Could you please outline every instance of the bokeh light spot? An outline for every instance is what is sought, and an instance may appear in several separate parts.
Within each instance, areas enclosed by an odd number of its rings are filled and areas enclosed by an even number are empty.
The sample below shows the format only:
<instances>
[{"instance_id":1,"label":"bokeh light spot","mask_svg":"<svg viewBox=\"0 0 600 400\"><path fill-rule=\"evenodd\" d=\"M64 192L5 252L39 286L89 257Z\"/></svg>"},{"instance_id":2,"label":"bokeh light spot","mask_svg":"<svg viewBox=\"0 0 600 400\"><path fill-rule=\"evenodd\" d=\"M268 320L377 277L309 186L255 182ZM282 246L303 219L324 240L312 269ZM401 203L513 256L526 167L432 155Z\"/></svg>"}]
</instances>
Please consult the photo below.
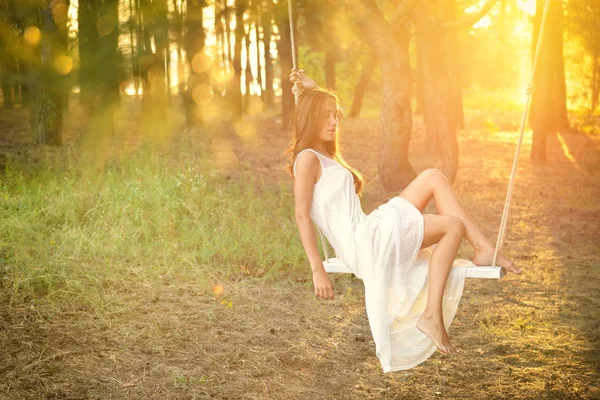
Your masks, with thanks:
<instances>
[{"instance_id":1,"label":"bokeh light spot","mask_svg":"<svg viewBox=\"0 0 600 400\"><path fill-rule=\"evenodd\" d=\"M98 32L101 36L105 36L111 34L115 29L117 24L117 20L111 15L106 14L99 17L96 23L96 27Z\"/></svg>"},{"instance_id":2,"label":"bokeh light spot","mask_svg":"<svg viewBox=\"0 0 600 400\"><path fill-rule=\"evenodd\" d=\"M250 140L255 138L257 131L257 127L255 122L251 119L246 117L247 118L240 118L233 121L232 124L234 130L242 140Z\"/></svg>"},{"instance_id":3,"label":"bokeh light spot","mask_svg":"<svg viewBox=\"0 0 600 400\"><path fill-rule=\"evenodd\" d=\"M206 84L198 84L193 88L192 93L192 97L194 101L197 105L203 105L211 101L213 94L212 88Z\"/></svg>"},{"instance_id":4,"label":"bokeh light spot","mask_svg":"<svg viewBox=\"0 0 600 400\"><path fill-rule=\"evenodd\" d=\"M55 58L54 63L54 68L59 75L66 75L71 72L71 71L73 67L73 60L69 57L65 55L60 55Z\"/></svg>"},{"instance_id":5,"label":"bokeh light spot","mask_svg":"<svg viewBox=\"0 0 600 400\"><path fill-rule=\"evenodd\" d=\"M206 51L202 51L197 54L192 58L191 63L191 67L194 72L198 74L206 72L211 69L213 61L213 55Z\"/></svg>"},{"instance_id":6,"label":"bokeh light spot","mask_svg":"<svg viewBox=\"0 0 600 400\"><path fill-rule=\"evenodd\" d=\"M120 85L120 92L129 96L141 95L142 93L143 82L141 77L133 77L123 81Z\"/></svg>"},{"instance_id":7,"label":"bokeh light spot","mask_svg":"<svg viewBox=\"0 0 600 400\"><path fill-rule=\"evenodd\" d=\"M226 83L232 80L234 76L234 71L232 63L228 62L228 67L217 66L211 69L211 73L213 80L217 83L221 84Z\"/></svg>"},{"instance_id":8,"label":"bokeh light spot","mask_svg":"<svg viewBox=\"0 0 600 400\"><path fill-rule=\"evenodd\" d=\"M212 290L213 294L217 296L221 295L224 291L224 286L221 284L215 284L214 286L213 284Z\"/></svg>"},{"instance_id":9,"label":"bokeh light spot","mask_svg":"<svg viewBox=\"0 0 600 400\"><path fill-rule=\"evenodd\" d=\"M35 26L30 26L24 31L23 38L25 42L32 46L37 46L39 43L41 39L41 33L40 29Z\"/></svg>"}]
</instances>

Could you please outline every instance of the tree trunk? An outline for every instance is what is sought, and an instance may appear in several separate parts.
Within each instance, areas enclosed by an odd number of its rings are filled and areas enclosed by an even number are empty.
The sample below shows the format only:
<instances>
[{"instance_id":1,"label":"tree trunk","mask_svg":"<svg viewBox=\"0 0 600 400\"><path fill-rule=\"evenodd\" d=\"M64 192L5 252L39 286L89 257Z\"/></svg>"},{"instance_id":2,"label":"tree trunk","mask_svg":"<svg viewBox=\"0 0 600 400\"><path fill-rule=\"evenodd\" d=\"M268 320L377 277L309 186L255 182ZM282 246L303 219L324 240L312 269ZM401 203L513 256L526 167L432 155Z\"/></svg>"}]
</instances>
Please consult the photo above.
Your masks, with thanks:
<instances>
[{"instance_id":1,"label":"tree trunk","mask_svg":"<svg viewBox=\"0 0 600 400\"><path fill-rule=\"evenodd\" d=\"M373 0L352 0L349 4L353 12L357 26L364 34L370 47L380 60L383 78L383 92L380 119L382 127L382 134L380 138L380 159L378 165L379 177L387 193L397 193L407 186L416 176L416 172L410 164L408 158L408 150L411 137L412 125L411 96L411 76L408 49L411 34L406 30L393 31L377 7Z\"/></svg>"},{"instance_id":2,"label":"tree trunk","mask_svg":"<svg viewBox=\"0 0 600 400\"><path fill-rule=\"evenodd\" d=\"M260 5L253 2L254 7L256 7L254 11L255 13L255 32L256 54L256 61L257 69L256 73L257 83L260 89L260 96L263 97L264 90L262 82L262 68L261 63L260 38L260 34L259 32L261 24L261 12Z\"/></svg>"},{"instance_id":3,"label":"tree trunk","mask_svg":"<svg viewBox=\"0 0 600 400\"><path fill-rule=\"evenodd\" d=\"M246 53L245 79L245 90L244 107L244 112L247 113L251 99L251 85L253 80L253 76L251 66L250 50L251 44L250 35L251 37L251 25L249 22L247 33L244 38Z\"/></svg>"},{"instance_id":4,"label":"tree trunk","mask_svg":"<svg viewBox=\"0 0 600 400\"><path fill-rule=\"evenodd\" d=\"M442 31L422 16L415 16L415 22L417 34L417 45L421 47L423 57L424 113L424 117L427 133L428 150L433 151L436 147L442 158L442 167L440 168L450 182L454 182L458 168L458 142L455 123L453 116L453 87L445 60L445 56L442 47Z\"/></svg>"},{"instance_id":5,"label":"tree trunk","mask_svg":"<svg viewBox=\"0 0 600 400\"><path fill-rule=\"evenodd\" d=\"M15 75L14 60L13 55L8 51L9 43L8 27L13 23L11 16L11 11L8 3L0 6L0 24L2 35L0 35L0 66L1 86L3 97L3 105L4 109L12 109L14 105L12 86L10 82L10 77Z\"/></svg>"},{"instance_id":6,"label":"tree trunk","mask_svg":"<svg viewBox=\"0 0 600 400\"><path fill-rule=\"evenodd\" d=\"M224 33L222 0L215 0L214 5L215 21L216 49L216 56L218 65L224 70L229 70L229 65L226 46L226 41ZM219 100L222 100L222 84L217 84L218 90L214 91L215 95L219 97Z\"/></svg>"},{"instance_id":7,"label":"tree trunk","mask_svg":"<svg viewBox=\"0 0 600 400\"><path fill-rule=\"evenodd\" d=\"M280 34L280 38L277 42L277 48L279 53L281 74L280 74L282 94L282 127L287 130L291 128L291 118L293 114L295 105L294 97L292 93L292 84L289 79L289 75L293 66L292 59L291 36L287 1L283 1L278 4L276 11L275 18ZM298 13L293 12L294 19ZM297 25L294 22L294 27Z\"/></svg>"},{"instance_id":8,"label":"tree trunk","mask_svg":"<svg viewBox=\"0 0 600 400\"><path fill-rule=\"evenodd\" d=\"M262 24L263 28L264 63L265 75L264 91L263 102L269 107L273 107L274 103L274 88L273 90L274 79L273 64L271 54L271 41L272 33L273 15L274 5L271 0L267 0L267 6L263 14Z\"/></svg>"},{"instance_id":9,"label":"tree trunk","mask_svg":"<svg viewBox=\"0 0 600 400\"><path fill-rule=\"evenodd\" d=\"M206 5L206 0L187 0L187 12L185 16L186 34L184 39L186 55L188 65L192 65L192 60L194 56L204 51L206 35L203 25L203 9ZM206 118L202 112L202 108L195 103L193 97L194 88L201 84L208 84L208 74L204 72L199 73L194 70L194 68L190 68L188 79L187 91L183 95L183 100L187 126L202 125Z\"/></svg>"},{"instance_id":10,"label":"tree trunk","mask_svg":"<svg viewBox=\"0 0 600 400\"><path fill-rule=\"evenodd\" d=\"M113 118L114 111L119 107L120 99L119 85L124 77L122 61L117 44L119 35L118 14L118 0L91 0L79 3L78 14L80 66L79 70L80 82L80 100L83 107L90 116L86 134L82 137L84 147L93 151L92 155L97 158L93 162L103 163L106 155L106 147L108 138L114 133Z\"/></svg>"},{"instance_id":11,"label":"tree trunk","mask_svg":"<svg viewBox=\"0 0 600 400\"><path fill-rule=\"evenodd\" d=\"M334 91L336 87L336 72L335 70L337 54L337 48L334 40L330 37L326 37L324 41L325 63L325 81L326 87ZM334 26L333 22L335 10L332 2L325 2L323 13L325 18L322 27L323 34L334 36L333 32Z\"/></svg>"},{"instance_id":12,"label":"tree trunk","mask_svg":"<svg viewBox=\"0 0 600 400\"><path fill-rule=\"evenodd\" d=\"M442 48L443 54L448 66L448 70L450 78L450 84L452 119L455 128L459 129L464 128L464 118L461 87L461 78L460 74L461 70L460 63L461 59L459 42L458 37L458 31L452 30L444 34L442 42ZM456 9L457 7L456 0L447 0L440 2L441 15L450 20L456 20Z\"/></svg>"},{"instance_id":13,"label":"tree trunk","mask_svg":"<svg viewBox=\"0 0 600 400\"><path fill-rule=\"evenodd\" d=\"M562 27L563 12L561 1L554 1L550 3L537 66L534 77L535 91L532 97L529 121L533 131L531 155L531 161L546 161L546 135L568 128L568 122L566 110L566 89L564 71ZM533 30L532 52L534 56L540 29L544 5L543 1L538 0Z\"/></svg>"},{"instance_id":14,"label":"tree trunk","mask_svg":"<svg viewBox=\"0 0 600 400\"><path fill-rule=\"evenodd\" d=\"M129 9L130 15L129 26L130 48L131 52L132 72L132 77L139 77L138 56L138 51L136 47L135 34L137 23L136 15L134 9L133 0L129 0ZM137 95L139 88L139 82L136 78L134 81L134 88Z\"/></svg>"},{"instance_id":15,"label":"tree trunk","mask_svg":"<svg viewBox=\"0 0 600 400\"><path fill-rule=\"evenodd\" d=\"M235 50L232 49L231 32L231 20L232 8L227 5L227 0L224 0L224 9L223 13L225 20L225 31L226 39L227 55L227 59L231 64L234 60L234 54Z\"/></svg>"},{"instance_id":16,"label":"tree trunk","mask_svg":"<svg viewBox=\"0 0 600 400\"><path fill-rule=\"evenodd\" d=\"M66 30L67 12L69 4L65 2L65 7L52 7L52 2L47 0L42 3L42 9L36 12L39 17L38 23L42 31L42 39L39 50L39 64L35 78L32 83L34 96L31 113L31 124L33 131L34 143L60 146L62 142L62 125L63 111L67 104L68 98L68 89L65 77L58 74L54 64L57 56L67 56L67 34ZM70 73L70 69L64 69L65 72Z\"/></svg>"},{"instance_id":17,"label":"tree trunk","mask_svg":"<svg viewBox=\"0 0 600 400\"><path fill-rule=\"evenodd\" d=\"M235 30L234 56L233 60L234 78L230 81L229 90L229 103L232 111L232 115L234 119L240 118L243 113L243 109L241 89L241 76L242 72L241 63L241 52L245 33L243 16L247 7L247 0L236 0L235 5L236 25Z\"/></svg>"},{"instance_id":18,"label":"tree trunk","mask_svg":"<svg viewBox=\"0 0 600 400\"><path fill-rule=\"evenodd\" d=\"M590 113L594 113L595 110L598 104L599 97L600 91L600 56L596 56L593 65L592 77L591 86L592 90L591 91L591 104Z\"/></svg>"},{"instance_id":19,"label":"tree trunk","mask_svg":"<svg viewBox=\"0 0 600 400\"><path fill-rule=\"evenodd\" d=\"M360 75L359 80L356 86L353 98L351 109L349 116L351 118L358 117L362 106L363 99L373 72L377 64L378 60L376 56L372 51L367 52L367 58L364 65Z\"/></svg>"}]
</instances>

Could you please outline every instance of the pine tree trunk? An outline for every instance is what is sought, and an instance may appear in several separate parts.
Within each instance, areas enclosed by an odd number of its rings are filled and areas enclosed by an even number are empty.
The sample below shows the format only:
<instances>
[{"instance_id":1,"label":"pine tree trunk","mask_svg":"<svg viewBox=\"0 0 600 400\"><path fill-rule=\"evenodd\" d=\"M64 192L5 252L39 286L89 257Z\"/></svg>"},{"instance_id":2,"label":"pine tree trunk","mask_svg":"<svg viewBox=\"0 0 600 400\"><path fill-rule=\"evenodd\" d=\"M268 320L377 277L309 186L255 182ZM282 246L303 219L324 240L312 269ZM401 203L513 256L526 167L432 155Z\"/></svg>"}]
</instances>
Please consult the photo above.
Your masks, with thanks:
<instances>
[{"instance_id":1,"label":"pine tree trunk","mask_svg":"<svg viewBox=\"0 0 600 400\"><path fill-rule=\"evenodd\" d=\"M225 20L225 30L227 49L227 59L229 63L233 63L235 55L235 50L232 46L231 35L231 22L232 8L227 5L227 0L224 0L224 9L223 13Z\"/></svg>"},{"instance_id":2,"label":"pine tree trunk","mask_svg":"<svg viewBox=\"0 0 600 400\"><path fill-rule=\"evenodd\" d=\"M274 103L274 91L273 87L274 79L273 64L271 54L271 42L272 34L273 14L274 6L271 0L267 0L267 6L263 15L262 23L263 29L264 62L265 78L264 89L264 103L269 107L273 107Z\"/></svg>"},{"instance_id":3,"label":"pine tree trunk","mask_svg":"<svg viewBox=\"0 0 600 400\"><path fill-rule=\"evenodd\" d=\"M187 12L185 16L186 34L184 40L187 63L191 65L194 56L204 51L206 36L203 24L203 9L206 5L206 0L187 0ZM187 91L183 93L183 100L187 126L202 125L206 118L203 113L203 109L194 102L193 95L194 88L198 85L209 83L208 76L206 72L198 73L191 67L188 78Z\"/></svg>"},{"instance_id":4,"label":"pine tree trunk","mask_svg":"<svg viewBox=\"0 0 600 400\"><path fill-rule=\"evenodd\" d=\"M33 96L31 115L31 125L33 132L34 143L60 146L62 142L62 125L63 113L68 101L68 89L65 77L59 75L54 67L55 57L67 54L67 31L66 27L68 4L63 8L57 6L53 12L51 0L45 0L40 4L42 8L37 11L38 23L42 31L42 40L39 46L39 62L35 78L32 82ZM60 15L58 11L64 11Z\"/></svg>"},{"instance_id":5,"label":"pine tree trunk","mask_svg":"<svg viewBox=\"0 0 600 400\"><path fill-rule=\"evenodd\" d=\"M275 18L278 28L280 34L280 38L277 42L277 47L280 59L281 78L281 83L282 95L281 99L282 105L282 128L286 130L291 129L291 118L293 114L295 105L294 97L292 93L292 84L289 79L289 75L293 66L292 57L291 39L290 26L287 1L282 1L278 6L275 12ZM297 15L297 12L293 12L294 19ZM294 27L297 25L294 22Z\"/></svg>"},{"instance_id":6,"label":"pine tree trunk","mask_svg":"<svg viewBox=\"0 0 600 400\"><path fill-rule=\"evenodd\" d=\"M241 89L241 77L242 73L241 62L241 52L245 33L243 17L247 6L247 0L236 0L235 5L235 11L236 21L235 32L234 55L233 61L234 77L230 83L229 88L229 102L232 112L233 118L236 119L241 117L243 113L243 109Z\"/></svg>"},{"instance_id":7,"label":"pine tree trunk","mask_svg":"<svg viewBox=\"0 0 600 400\"><path fill-rule=\"evenodd\" d=\"M246 53L245 81L245 92L244 107L244 112L248 113L249 106L251 99L251 93L250 93L253 76L251 66L250 50L251 44L250 35L251 37L251 24L249 24L247 33L246 33L244 38Z\"/></svg>"},{"instance_id":8,"label":"pine tree trunk","mask_svg":"<svg viewBox=\"0 0 600 400\"><path fill-rule=\"evenodd\" d=\"M263 95L264 91L262 79L261 53L260 46L261 43L260 38L261 14L260 16L261 11L259 5L255 5L256 9L255 10L255 32L256 54L256 61L257 69L256 73L257 83L260 89L260 95L262 99ZM255 2L252 3L255 4Z\"/></svg>"}]
</instances>

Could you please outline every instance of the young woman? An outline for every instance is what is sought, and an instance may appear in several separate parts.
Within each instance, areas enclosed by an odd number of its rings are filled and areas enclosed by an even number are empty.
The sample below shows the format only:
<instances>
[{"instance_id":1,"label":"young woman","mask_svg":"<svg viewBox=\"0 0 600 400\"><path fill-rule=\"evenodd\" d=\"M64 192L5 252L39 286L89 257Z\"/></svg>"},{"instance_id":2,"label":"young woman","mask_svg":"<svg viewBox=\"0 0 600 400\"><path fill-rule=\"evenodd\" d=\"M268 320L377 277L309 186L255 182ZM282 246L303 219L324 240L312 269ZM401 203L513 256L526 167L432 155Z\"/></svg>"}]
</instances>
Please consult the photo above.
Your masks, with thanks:
<instances>
[{"instance_id":1,"label":"young woman","mask_svg":"<svg viewBox=\"0 0 600 400\"><path fill-rule=\"evenodd\" d=\"M362 175L343 160L338 145L340 109L335 93L320 88L302 71L293 69L289 79L303 91L298 98L293 124L293 144L289 150L291 161L288 170L294 179L295 217L303 245L312 268L315 296L327 299L334 299L334 289L324 268L312 222L318 226L341 258L364 283L367 311L379 358L385 372L411 368L428 358L437 349L446 354L459 352L449 340L446 330L452 320L462 293L466 266L452 268L461 241L465 238L474 247L473 265L491 265L495 249L464 209L444 175L438 169L428 169L419 174L404 190L368 215L362 211L359 197L363 188ZM430 256L429 265L417 262L419 250L437 244ZM521 270L505 257L499 256L496 263L512 273L520 274ZM421 213L433 197L439 215Z\"/></svg>"}]
</instances>

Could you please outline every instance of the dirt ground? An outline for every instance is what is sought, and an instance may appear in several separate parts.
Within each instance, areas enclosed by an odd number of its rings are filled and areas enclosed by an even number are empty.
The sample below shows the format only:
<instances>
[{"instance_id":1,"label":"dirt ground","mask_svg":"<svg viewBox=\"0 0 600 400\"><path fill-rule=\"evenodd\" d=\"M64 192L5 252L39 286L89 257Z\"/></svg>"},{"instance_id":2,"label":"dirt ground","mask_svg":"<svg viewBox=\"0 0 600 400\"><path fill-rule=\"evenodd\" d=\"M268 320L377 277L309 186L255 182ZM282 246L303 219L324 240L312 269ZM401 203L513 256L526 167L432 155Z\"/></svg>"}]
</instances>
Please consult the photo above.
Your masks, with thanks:
<instances>
[{"instance_id":1,"label":"dirt ground","mask_svg":"<svg viewBox=\"0 0 600 400\"><path fill-rule=\"evenodd\" d=\"M600 138L577 134L551 135L548 139L548 161L537 165L529 161L531 138L529 131L523 144L503 253L525 270L521 276L510 275L500 280L468 280L456 317L450 329L450 336L463 352L451 357L438 352L414 369L384 374L376 357L364 306L364 293L361 281L346 275L333 275L336 297L332 302L314 298L308 262L305 278L289 278L266 284L249 276L231 276L223 284L234 307L226 308L210 291L199 288L192 276L176 275L154 284L133 281L119 296L123 309L111 315L92 310L53 312L0 302L0 397L10 399L434 399L600 399ZM460 132L460 169L454 187L463 204L492 242L496 240L518 133L472 128ZM388 198L376 177L379 125L376 119L345 120L342 130L342 150L348 162L364 174L367 184L363 200L366 213ZM256 140L250 145L231 139L239 165L249 166L267 182L292 186L283 169L289 137L273 119L259 119ZM36 156L36 149L13 138L22 126L12 120L25 114L21 109L11 116L2 113L2 123L12 123L9 134L4 124L0 149ZM416 170L439 166L437 159L426 156L423 146L423 125L417 118L409 158ZM198 157L204 140L192 129L172 139L174 143L192 138L187 156ZM458 256L469 259L473 252L465 241ZM432 203L425 212L436 212Z\"/></svg>"}]
</instances>

